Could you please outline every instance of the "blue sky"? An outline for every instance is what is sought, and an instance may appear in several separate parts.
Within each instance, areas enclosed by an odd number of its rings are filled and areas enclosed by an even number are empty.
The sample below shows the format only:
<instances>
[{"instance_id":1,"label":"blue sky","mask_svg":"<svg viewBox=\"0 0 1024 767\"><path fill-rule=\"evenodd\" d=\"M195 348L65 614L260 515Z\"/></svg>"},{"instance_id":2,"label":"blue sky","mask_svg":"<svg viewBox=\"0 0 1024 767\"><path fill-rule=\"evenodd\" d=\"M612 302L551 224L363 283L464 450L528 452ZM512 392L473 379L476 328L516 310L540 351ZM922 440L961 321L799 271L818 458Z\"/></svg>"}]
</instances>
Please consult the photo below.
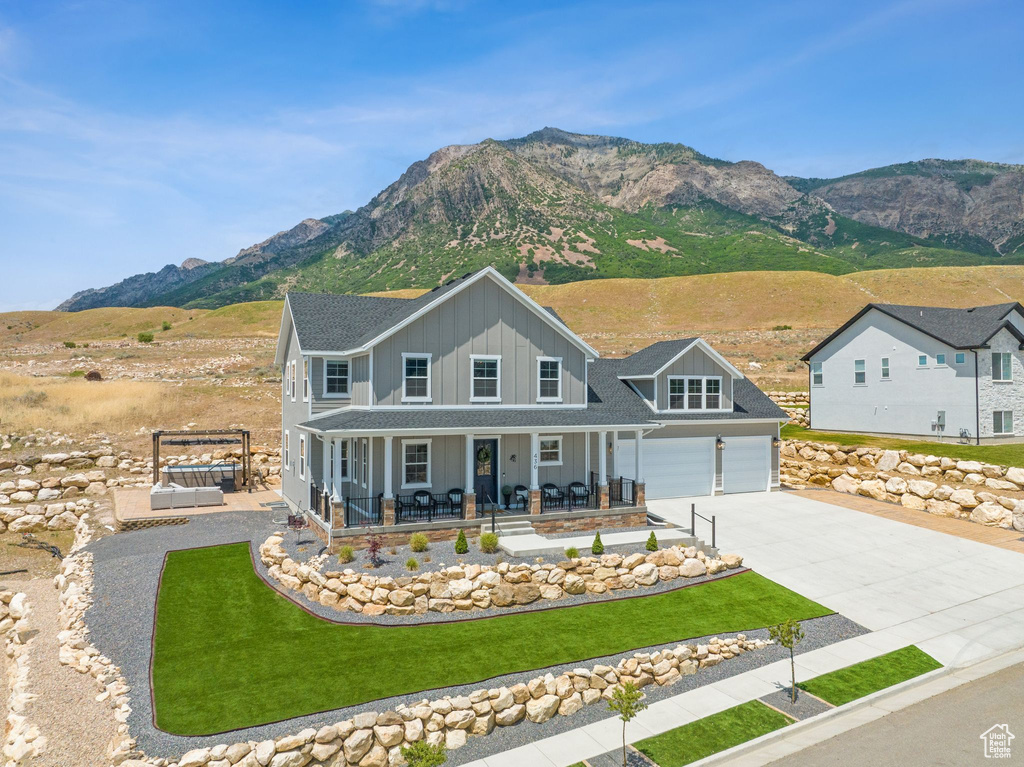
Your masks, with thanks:
<instances>
[{"instance_id":1,"label":"blue sky","mask_svg":"<svg viewBox=\"0 0 1024 767\"><path fill-rule=\"evenodd\" d=\"M677 141L728 160L754 159L781 174L830 176L928 156L1024 163L1024 101L1021 96L1024 4L1009 1L795 2L558 3L385 0L358 2L160 2L0 0L0 310L50 308L80 288L97 287L192 256L218 261L301 220L356 208L397 177L410 163L447 144L520 136L545 125L652 141Z\"/></svg>"}]
</instances>

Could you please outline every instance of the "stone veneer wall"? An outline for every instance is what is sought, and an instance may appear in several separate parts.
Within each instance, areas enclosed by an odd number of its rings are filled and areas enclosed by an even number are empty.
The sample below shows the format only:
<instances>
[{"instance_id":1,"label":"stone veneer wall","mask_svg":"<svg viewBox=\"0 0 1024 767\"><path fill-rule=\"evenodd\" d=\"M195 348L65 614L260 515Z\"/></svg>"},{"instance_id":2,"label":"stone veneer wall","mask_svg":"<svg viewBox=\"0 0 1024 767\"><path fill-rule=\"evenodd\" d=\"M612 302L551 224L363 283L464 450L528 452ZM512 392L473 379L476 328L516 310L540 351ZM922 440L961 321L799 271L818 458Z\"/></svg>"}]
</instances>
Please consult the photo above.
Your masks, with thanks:
<instances>
[{"instance_id":1,"label":"stone veneer wall","mask_svg":"<svg viewBox=\"0 0 1024 767\"><path fill-rule=\"evenodd\" d=\"M742 566L742 556L729 554L714 559L693 547L684 548L675 547L624 556L617 554L578 558L554 564L511 564L454 566L441 571L426 572L398 578L377 576L348 569L342 572L319 572L326 558L318 557L306 564L299 564L290 558L282 546L283 536L273 534L259 548L260 560L267 566L269 575L289 590L301 592L307 600L341 611L350 611L372 616L384 614L401 616L487 609L491 607L517 607L541 600L554 602L568 595L601 594L614 590L650 587L659 582L719 573Z\"/></svg>"},{"instance_id":2,"label":"stone veneer wall","mask_svg":"<svg viewBox=\"0 0 1024 767\"><path fill-rule=\"evenodd\" d=\"M892 450L789 440L782 446L782 484L794 488L810 486L829 487L840 492L868 497L943 516L967 519L980 524L1024 531L1024 499L1004 495L1008 492L1024 492L1024 469Z\"/></svg>"}]
</instances>

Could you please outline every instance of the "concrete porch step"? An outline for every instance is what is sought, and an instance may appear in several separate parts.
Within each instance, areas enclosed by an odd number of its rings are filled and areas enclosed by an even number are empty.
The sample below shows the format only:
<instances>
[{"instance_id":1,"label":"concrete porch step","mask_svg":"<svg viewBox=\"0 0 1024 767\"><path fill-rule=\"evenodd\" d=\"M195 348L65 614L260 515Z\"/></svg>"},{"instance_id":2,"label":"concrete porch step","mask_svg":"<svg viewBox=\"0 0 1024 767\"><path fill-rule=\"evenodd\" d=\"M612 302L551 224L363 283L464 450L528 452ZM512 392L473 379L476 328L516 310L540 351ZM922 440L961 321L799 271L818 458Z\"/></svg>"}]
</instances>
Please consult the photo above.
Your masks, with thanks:
<instances>
[{"instance_id":1,"label":"concrete porch step","mask_svg":"<svg viewBox=\"0 0 1024 767\"><path fill-rule=\"evenodd\" d=\"M496 521L495 530L500 537L533 535L534 529L530 520L515 520L513 521ZM485 524L481 525L481 533L490 532L491 526L489 522Z\"/></svg>"}]
</instances>

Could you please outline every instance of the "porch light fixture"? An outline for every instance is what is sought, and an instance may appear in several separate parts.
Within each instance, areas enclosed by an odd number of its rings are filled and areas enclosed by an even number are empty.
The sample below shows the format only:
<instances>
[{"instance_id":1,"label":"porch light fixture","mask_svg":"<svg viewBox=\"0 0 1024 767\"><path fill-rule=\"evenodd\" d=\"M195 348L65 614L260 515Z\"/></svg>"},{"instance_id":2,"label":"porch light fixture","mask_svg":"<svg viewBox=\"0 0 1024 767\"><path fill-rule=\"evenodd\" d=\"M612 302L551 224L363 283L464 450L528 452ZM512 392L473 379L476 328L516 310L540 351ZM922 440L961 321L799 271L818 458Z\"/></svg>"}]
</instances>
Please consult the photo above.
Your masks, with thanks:
<instances>
[{"instance_id":1,"label":"porch light fixture","mask_svg":"<svg viewBox=\"0 0 1024 767\"><path fill-rule=\"evenodd\" d=\"M781 442L778 436L773 436L771 440L771 444L773 448L778 448L781 443Z\"/></svg>"},{"instance_id":2,"label":"porch light fixture","mask_svg":"<svg viewBox=\"0 0 1024 767\"><path fill-rule=\"evenodd\" d=\"M720 434L716 438L716 449L721 450L725 450L725 442Z\"/></svg>"}]
</instances>

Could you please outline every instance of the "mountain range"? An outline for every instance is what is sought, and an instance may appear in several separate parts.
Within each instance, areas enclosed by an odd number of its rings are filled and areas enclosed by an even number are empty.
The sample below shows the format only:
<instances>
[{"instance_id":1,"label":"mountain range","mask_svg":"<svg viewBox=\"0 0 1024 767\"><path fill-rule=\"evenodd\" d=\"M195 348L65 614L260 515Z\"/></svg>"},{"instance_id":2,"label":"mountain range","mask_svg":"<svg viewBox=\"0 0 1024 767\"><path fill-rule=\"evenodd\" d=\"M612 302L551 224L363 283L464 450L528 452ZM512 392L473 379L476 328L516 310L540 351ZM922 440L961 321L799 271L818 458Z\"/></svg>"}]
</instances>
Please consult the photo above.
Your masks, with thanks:
<instances>
[{"instance_id":1,"label":"mountain range","mask_svg":"<svg viewBox=\"0 0 1024 767\"><path fill-rule=\"evenodd\" d=\"M488 264L520 283L559 283L603 277L654 277L748 270L807 270L836 274L879 268L1024 263L1024 166L969 160L925 160L877 168L834 179L781 177L757 162L716 160L680 143L657 144L544 128L523 138L446 147L411 165L402 176L358 210L304 221L219 263L192 259L103 288L83 290L57 307L68 312L104 306L173 306L212 308L243 301L279 298L289 289L352 293L433 286Z\"/></svg>"}]
</instances>

